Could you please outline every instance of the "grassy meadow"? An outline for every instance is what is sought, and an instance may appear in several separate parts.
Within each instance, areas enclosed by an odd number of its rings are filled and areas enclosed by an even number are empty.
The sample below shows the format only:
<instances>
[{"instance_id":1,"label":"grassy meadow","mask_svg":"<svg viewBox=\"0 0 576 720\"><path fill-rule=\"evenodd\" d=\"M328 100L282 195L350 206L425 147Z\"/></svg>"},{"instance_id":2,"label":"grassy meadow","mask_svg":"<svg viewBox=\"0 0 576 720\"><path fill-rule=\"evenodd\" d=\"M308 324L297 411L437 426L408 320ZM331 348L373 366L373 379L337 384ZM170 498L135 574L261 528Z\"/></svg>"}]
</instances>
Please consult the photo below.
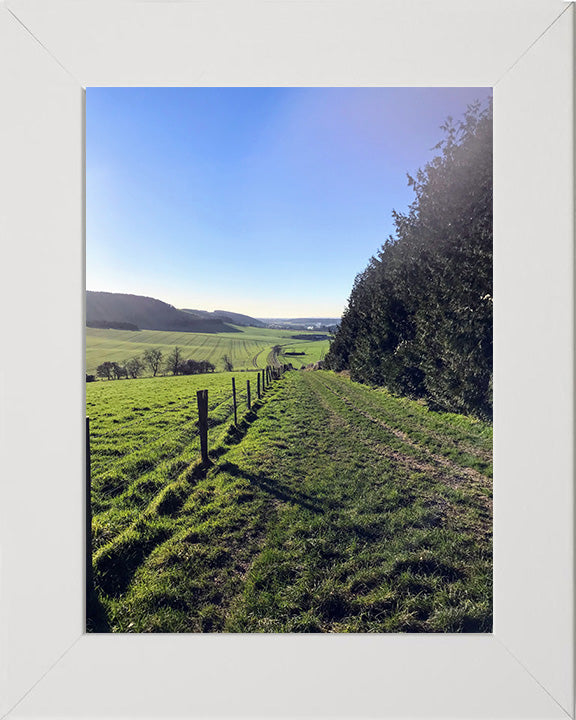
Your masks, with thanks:
<instances>
[{"instance_id":1,"label":"grassy meadow","mask_svg":"<svg viewBox=\"0 0 576 720\"><path fill-rule=\"evenodd\" d=\"M490 632L492 625L492 426L466 416L429 411L423 404L352 382L346 377L325 371L292 371L273 383L249 412L243 403L237 427L232 423L230 395L231 373L92 383L87 385L88 414L92 417L93 536L95 592L87 625L91 631L142 632ZM195 392L209 389L210 467L200 466L195 428ZM243 391L248 375L236 375L239 390Z\"/></svg>"},{"instance_id":2,"label":"grassy meadow","mask_svg":"<svg viewBox=\"0 0 576 720\"><path fill-rule=\"evenodd\" d=\"M314 336L314 332L306 332L235 326L237 332L215 333L201 333L142 330L138 331L86 328L86 373L95 374L97 366L106 361L122 363L137 355L141 355L149 348L160 348L166 357L175 346L181 347L184 359L205 360L215 364L217 371L224 368L224 354L230 358L235 370L264 369L269 362L269 354L274 346L279 345L290 351L305 352L303 356L286 357L284 361L293 363L295 367L322 359L328 350L329 340L294 340L293 335L307 335Z\"/></svg>"}]
</instances>

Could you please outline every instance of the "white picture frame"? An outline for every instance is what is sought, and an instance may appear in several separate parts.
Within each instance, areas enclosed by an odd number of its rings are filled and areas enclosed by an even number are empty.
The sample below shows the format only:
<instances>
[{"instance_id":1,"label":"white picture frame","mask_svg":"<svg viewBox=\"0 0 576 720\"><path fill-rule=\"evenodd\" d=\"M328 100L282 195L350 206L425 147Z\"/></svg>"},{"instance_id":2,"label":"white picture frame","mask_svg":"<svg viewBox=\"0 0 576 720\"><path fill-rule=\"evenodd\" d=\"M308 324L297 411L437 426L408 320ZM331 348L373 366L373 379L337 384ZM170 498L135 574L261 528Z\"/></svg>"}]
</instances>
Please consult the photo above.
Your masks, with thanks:
<instances>
[{"instance_id":1,"label":"white picture frame","mask_svg":"<svg viewBox=\"0 0 576 720\"><path fill-rule=\"evenodd\" d=\"M0 718L75 718L191 717L574 718L574 466L574 280L574 5L560 0L3 0L0 4L0 204L2 330L8 344L0 365L0 470L2 486L0 553ZM84 179L83 152L84 87L98 85L389 85L490 86L494 87L495 180L495 477L494 632L490 635L84 635L83 524Z\"/></svg>"}]
</instances>

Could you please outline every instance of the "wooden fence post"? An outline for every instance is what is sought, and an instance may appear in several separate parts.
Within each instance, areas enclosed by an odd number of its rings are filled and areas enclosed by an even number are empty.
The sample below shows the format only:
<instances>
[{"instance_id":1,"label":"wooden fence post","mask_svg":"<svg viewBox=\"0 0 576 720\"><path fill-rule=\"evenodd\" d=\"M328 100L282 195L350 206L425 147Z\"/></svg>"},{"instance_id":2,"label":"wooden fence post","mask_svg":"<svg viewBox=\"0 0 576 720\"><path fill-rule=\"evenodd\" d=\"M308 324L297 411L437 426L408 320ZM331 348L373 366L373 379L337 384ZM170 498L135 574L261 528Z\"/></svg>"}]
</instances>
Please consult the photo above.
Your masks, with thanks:
<instances>
[{"instance_id":1,"label":"wooden fence post","mask_svg":"<svg viewBox=\"0 0 576 720\"><path fill-rule=\"evenodd\" d=\"M261 397L261 389L260 374L258 371L257 378L257 398L260 399Z\"/></svg>"},{"instance_id":2,"label":"wooden fence post","mask_svg":"<svg viewBox=\"0 0 576 720\"><path fill-rule=\"evenodd\" d=\"M197 393L198 415L198 420L200 439L201 458L203 464L208 464L209 460L208 455L208 390L199 390Z\"/></svg>"},{"instance_id":3,"label":"wooden fence post","mask_svg":"<svg viewBox=\"0 0 576 720\"><path fill-rule=\"evenodd\" d=\"M250 382L251 381L247 380L247 407L249 411L251 408L251 401L250 386Z\"/></svg>"},{"instance_id":4,"label":"wooden fence post","mask_svg":"<svg viewBox=\"0 0 576 720\"><path fill-rule=\"evenodd\" d=\"M235 379L233 376L232 381L233 405L234 415L234 421L235 427L237 424L237 407L236 394Z\"/></svg>"},{"instance_id":5,"label":"wooden fence post","mask_svg":"<svg viewBox=\"0 0 576 720\"><path fill-rule=\"evenodd\" d=\"M85 521L86 525L85 532L85 561L86 567L85 571L86 587L86 594L85 598L86 606L86 614L88 611L88 605L90 596L93 590L92 546L92 522L91 499L91 459L90 436L90 419L86 416L86 425L85 429L86 435L86 462L85 485Z\"/></svg>"}]
</instances>

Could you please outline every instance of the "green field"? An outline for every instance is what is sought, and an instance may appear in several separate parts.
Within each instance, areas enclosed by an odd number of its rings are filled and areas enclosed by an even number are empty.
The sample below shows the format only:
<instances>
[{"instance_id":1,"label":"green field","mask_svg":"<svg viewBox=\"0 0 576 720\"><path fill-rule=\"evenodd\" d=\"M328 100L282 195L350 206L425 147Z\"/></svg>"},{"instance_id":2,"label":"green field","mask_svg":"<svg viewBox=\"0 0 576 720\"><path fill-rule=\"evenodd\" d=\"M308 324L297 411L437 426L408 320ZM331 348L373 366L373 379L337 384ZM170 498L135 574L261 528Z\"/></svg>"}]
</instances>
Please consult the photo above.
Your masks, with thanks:
<instances>
[{"instance_id":1,"label":"green field","mask_svg":"<svg viewBox=\"0 0 576 720\"><path fill-rule=\"evenodd\" d=\"M492 625L492 465L492 427L469 417L429 411L424 405L363 386L328 371L293 371L274 383L249 413L244 404L237 428L231 422L230 390L231 374L160 378L87 384L88 412L92 419L93 523L95 593L88 625L92 631L154 632L490 632ZM201 387L209 389L211 466L202 468L197 458L195 391ZM236 375L240 387L250 376Z\"/></svg>"},{"instance_id":2,"label":"green field","mask_svg":"<svg viewBox=\"0 0 576 720\"><path fill-rule=\"evenodd\" d=\"M232 372L203 375L147 378L127 381L92 383L87 384L87 415L90 419L93 528L95 549L111 539L135 521L150 501L189 468L198 459L199 441L196 423L198 419L196 391L207 389L209 396L209 439L211 447L217 444L233 417L232 392L232 377L236 377L237 402L240 412L246 409L247 391L246 381L250 380L252 397L256 397L256 373L237 377Z\"/></svg>"},{"instance_id":3,"label":"green field","mask_svg":"<svg viewBox=\"0 0 576 720\"><path fill-rule=\"evenodd\" d=\"M236 326L238 332L213 334L207 333L173 332L145 330L133 331L86 328L86 373L95 374L97 366L106 361L122 363L137 355L141 356L145 350L152 348L160 348L166 358L175 345L183 350L184 360L189 358L199 361L207 360L215 365L217 370L223 370L223 356L228 355L232 362L235 370L243 370L267 367L270 350L277 345L285 346L290 350L305 351L305 355L292 358L285 358L285 362L293 362L295 367L322 359L327 352L329 344L327 340L319 341L293 340L292 336L307 333L261 328Z\"/></svg>"}]
</instances>

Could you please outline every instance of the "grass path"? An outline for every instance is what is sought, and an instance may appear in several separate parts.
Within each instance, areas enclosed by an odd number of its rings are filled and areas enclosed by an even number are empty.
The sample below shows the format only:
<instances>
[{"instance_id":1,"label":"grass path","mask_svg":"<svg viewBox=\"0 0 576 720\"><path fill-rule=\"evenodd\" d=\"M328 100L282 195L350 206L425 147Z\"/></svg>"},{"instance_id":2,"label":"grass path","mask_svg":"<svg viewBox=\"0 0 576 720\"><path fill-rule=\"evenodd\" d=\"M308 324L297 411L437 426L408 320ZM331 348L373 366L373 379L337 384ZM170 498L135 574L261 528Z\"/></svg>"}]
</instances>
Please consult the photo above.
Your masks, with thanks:
<instances>
[{"instance_id":1,"label":"grass path","mask_svg":"<svg viewBox=\"0 0 576 720\"><path fill-rule=\"evenodd\" d=\"M457 463L448 456L434 452L426 444L422 444L412 438L404 431L392 426L380 417L375 416L374 412L370 413L358 406L347 396L341 394L329 384L323 383L324 388L335 395L351 412L352 419L358 413L398 439L403 445L408 446L415 452L416 457L396 452L399 460L415 468L436 474L441 473L445 481L454 485L459 485L466 481L474 492L480 488L486 489L488 495L491 491L491 484L490 477L467 465L465 459L461 460L461 465ZM446 449L450 451L454 449L455 443L449 440ZM362 436L359 440L362 444L370 444L366 437ZM350 425L350 430L355 433L357 426L357 422ZM389 444L384 446L390 454L394 452ZM438 440L438 435L433 437Z\"/></svg>"},{"instance_id":2,"label":"grass path","mask_svg":"<svg viewBox=\"0 0 576 720\"><path fill-rule=\"evenodd\" d=\"M290 372L277 382L243 419L238 429L231 428L212 452L213 465L207 473L192 464L150 503L145 513L113 541L101 548L94 564L102 608L93 625L118 631L259 632L480 632L491 631L491 428L463 416L432 413L420 404L361 386L328 372Z\"/></svg>"}]
</instances>

